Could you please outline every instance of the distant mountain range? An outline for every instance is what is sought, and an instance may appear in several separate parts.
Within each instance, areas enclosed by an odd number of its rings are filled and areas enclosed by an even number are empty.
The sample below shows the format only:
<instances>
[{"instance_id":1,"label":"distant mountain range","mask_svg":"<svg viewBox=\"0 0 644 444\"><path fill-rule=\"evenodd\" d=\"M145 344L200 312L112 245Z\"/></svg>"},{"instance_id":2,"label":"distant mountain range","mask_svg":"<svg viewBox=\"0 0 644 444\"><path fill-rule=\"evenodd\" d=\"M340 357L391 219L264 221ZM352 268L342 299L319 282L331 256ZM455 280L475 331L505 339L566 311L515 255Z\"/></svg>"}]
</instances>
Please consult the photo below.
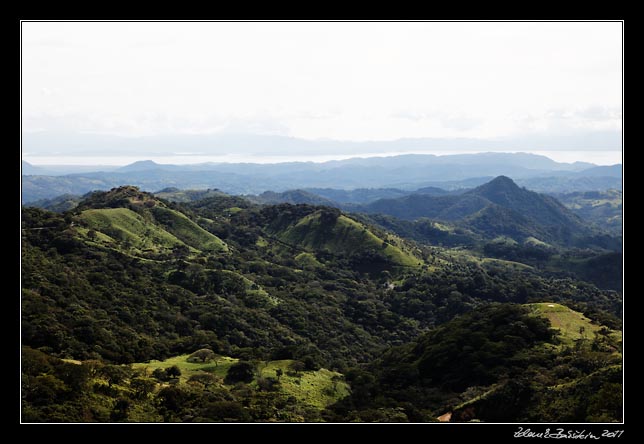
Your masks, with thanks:
<instances>
[{"instance_id":1,"label":"distant mountain range","mask_svg":"<svg viewBox=\"0 0 644 444\"><path fill-rule=\"evenodd\" d=\"M393 199L381 199L365 205L353 207L353 211L363 212L369 214L384 214L393 216L399 219L414 221L422 218L453 223L486 238L492 239L499 236L504 236L520 242L535 238L542 242L561 244L570 244L580 238L591 236L592 232L582 220L554 198L518 187L509 177L500 176L476 188L460 194L448 195L415 194Z\"/></svg>"},{"instance_id":2,"label":"distant mountain range","mask_svg":"<svg viewBox=\"0 0 644 444\"><path fill-rule=\"evenodd\" d=\"M23 150L34 155L43 156L58 155L62 152L70 156L87 156L87 147L92 147L93 155L110 156L128 156L135 152L147 157L193 154L211 156L226 156L232 153L246 157L255 156L259 153L270 153L274 156L292 157L296 155L304 156L353 154L357 156L401 152L417 152L463 150L475 152L513 150L528 150L534 146L546 147L550 150L598 150L617 149L623 144L621 131L607 131L593 131L592 137L579 138L574 136L550 135L539 136L533 133L529 136L490 140L467 138L406 138L384 141L345 141L326 139L310 140L278 135L221 133L217 134L163 135L136 137L126 137L103 134L44 131L24 133L22 139Z\"/></svg>"},{"instance_id":3,"label":"distant mountain range","mask_svg":"<svg viewBox=\"0 0 644 444\"><path fill-rule=\"evenodd\" d=\"M54 176L23 162L23 178L22 199L25 203L66 194L81 195L94 190L104 190L127 184L135 185L146 191L155 191L169 187L184 189L201 189L216 188L231 194L258 194L267 191L280 192L300 188L353 190L365 188L392 188L407 191L428 187L435 187L452 190L477 186L501 174L510 177L520 184L537 191L562 192L621 189L621 165L601 167L586 163L558 163L544 156L522 153L481 153L475 154L442 156L428 155L404 155L389 157L358 158L320 163L296 162L269 164L232 163L184 165L161 165L151 161L140 161L112 171L87 172Z\"/></svg>"},{"instance_id":4,"label":"distant mountain range","mask_svg":"<svg viewBox=\"0 0 644 444\"><path fill-rule=\"evenodd\" d=\"M531 242L531 238L555 244L594 242L603 247L608 246L603 238L589 239L603 230L621 237L621 191L616 190L563 194L559 195L568 205L563 205L553 196L537 193L520 187L509 178L501 176L473 189L448 192L437 188L423 188L410 192L394 189L363 189L350 191L326 189L292 190L282 193L266 192L256 196L245 196L252 202L268 205L282 203L332 206L356 213L368 214L370 222L415 239L434 242L438 240L452 244L468 244L472 237L490 239L502 236L521 242ZM449 228L435 222L444 222L453 227ZM611 242L608 248L617 248ZM396 219L387 219L386 215L392 216ZM588 224L596 224L594 229Z\"/></svg>"}]
</instances>

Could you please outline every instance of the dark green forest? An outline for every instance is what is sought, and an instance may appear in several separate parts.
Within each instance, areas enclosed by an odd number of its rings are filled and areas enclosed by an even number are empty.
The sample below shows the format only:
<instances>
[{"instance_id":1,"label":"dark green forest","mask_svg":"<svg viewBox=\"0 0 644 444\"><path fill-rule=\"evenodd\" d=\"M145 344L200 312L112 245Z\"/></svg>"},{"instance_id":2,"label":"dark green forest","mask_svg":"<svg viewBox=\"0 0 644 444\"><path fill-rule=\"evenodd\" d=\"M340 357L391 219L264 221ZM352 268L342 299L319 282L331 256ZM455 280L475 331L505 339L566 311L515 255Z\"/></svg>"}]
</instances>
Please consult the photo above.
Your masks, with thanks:
<instances>
[{"instance_id":1,"label":"dark green forest","mask_svg":"<svg viewBox=\"0 0 644 444\"><path fill-rule=\"evenodd\" d=\"M447 414L451 421L517 422L528 421L610 422L622 420L621 320L622 316L621 252L610 249L621 240L597 242L597 232L549 197L540 200L587 239L556 231L553 224L540 223L537 215L520 224L523 241L518 243L485 219L503 225L506 209L495 215L478 212L467 229L449 230L429 219L406 221L383 215L355 215L327 206L303 204L260 204L218 192L177 203L127 186L88 195L76 206L59 213L32 207L22 208L22 420L29 422L231 422L300 421L431 422ZM548 244L526 238L543 233Z\"/></svg>"}]
</instances>

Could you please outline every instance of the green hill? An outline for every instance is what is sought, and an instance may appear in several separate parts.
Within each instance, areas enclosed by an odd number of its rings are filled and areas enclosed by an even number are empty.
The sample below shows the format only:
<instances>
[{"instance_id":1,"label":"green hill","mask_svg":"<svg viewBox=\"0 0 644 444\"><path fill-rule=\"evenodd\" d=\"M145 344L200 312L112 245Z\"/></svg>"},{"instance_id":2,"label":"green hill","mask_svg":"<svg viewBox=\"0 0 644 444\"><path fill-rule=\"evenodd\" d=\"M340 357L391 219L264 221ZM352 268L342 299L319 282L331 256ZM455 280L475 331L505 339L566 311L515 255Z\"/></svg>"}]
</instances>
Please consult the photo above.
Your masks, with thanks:
<instances>
[{"instance_id":1,"label":"green hill","mask_svg":"<svg viewBox=\"0 0 644 444\"><path fill-rule=\"evenodd\" d=\"M520 242L530 237L535 238L542 242L569 245L596 233L578 217L554 198L518 187L509 177L499 176L491 181L467 192L456 195L440 196L417 194L394 199L382 199L357 208L369 214L386 214L410 221L416 221L423 218L449 222L465 230L469 230L490 240L498 236L508 236Z\"/></svg>"},{"instance_id":2,"label":"green hill","mask_svg":"<svg viewBox=\"0 0 644 444\"><path fill-rule=\"evenodd\" d=\"M185 245L182 241L172 234L154 224L145 221L142 216L127 208L106 208L102 209L91 209L83 211L80 215L80 220L87 223L89 230L83 232L88 237L91 229L104 235L97 238L99 240L105 240L109 243L120 241L128 242L132 246L140 250L153 250L158 251L172 248L179 245Z\"/></svg>"},{"instance_id":3,"label":"green hill","mask_svg":"<svg viewBox=\"0 0 644 444\"><path fill-rule=\"evenodd\" d=\"M144 193L134 187L119 187L106 192L95 192L79 203L78 210L81 224L80 233L86 236L92 236L93 240L105 243L124 242L129 247L137 249L139 253L144 251L157 253L166 251L178 246L186 246L198 251L209 252L228 252L228 246L216 236L202 228L181 212L168 207L149 193ZM97 232L90 235L90 231Z\"/></svg>"},{"instance_id":4,"label":"green hill","mask_svg":"<svg viewBox=\"0 0 644 444\"><path fill-rule=\"evenodd\" d=\"M560 304L540 303L523 306L507 304L485 307L458 317L428 332L409 344L391 349L361 372L347 373L346 377L352 388L352 397L336 406L339 412L351 405L369 405L370 409L353 413L358 417L367 420L373 416L374 407L409 410L406 403L411 403L417 411L434 412L434 418L456 422L478 421L493 422L514 421L525 422L544 417L575 422L593 421L621 417L621 401L619 379L621 372L621 355L619 351L619 333L592 323L582 315ZM358 398L370 392L371 402L366 403ZM562 398L556 394L570 394L570 399Z\"/></svg>"},{"instance_id":5,"label":"green hill","mask_svg":"<svg viewBox=\"0 0 644 444\"><path fill-rule=\"evenodd\" d=\"M583 340L592 340L601 331L603 327L595 323L582 314L563 305L551 302L546 302L542 303L535 303L526 305L531 309L533 315L548 319L551 325L558 333L562 343L565 346L572 346L576 341ZM609 329L603 332L609 335L621 343L621 333Z\"/></svg>"},{"instance_id":6,"label":"green hill","mask_svg":"<svg viewBox=\"0 0 644 444\"><path fill-rule=\"evenodd\" d=\"M596 224L614 235L621 236L622 232L622 217L623 209L622 202L623 198L621 190L610 189L606 191L593 191L558 194L555 197L576 214L585 220Z\"/></svg>"},{"instance_id":7,"label":"green hill","mask_svg":"<svg viewBox=\"0 0 644 444\"><path fill-rule=\"evenodd\" d=\"M307 215L291 225L273 233L281 241L288 244L298 246L306 250L347 255L366 254L370 253L379 254L395 265L411 267L417 266L422 262L411 254L394 245L389 244L375 235L362 224L338 212L323 210L319 210Z\"/></svg>"},{"instance_id":8,"label":"green hill","mask_svg":"<svg viewBox=\"0 0 644 444\"><path fill-rule=\"evenodd\" d=\"M218 421L256 422L271 421L431 421L446 412L454 412L454 420L556 421L549 412L557 412L570 421L621 420L619 385L621 295L567 275L546 274L539 269L467 250L414 243L413 239L395 236L366 219L357 220L337 209L304 205L255 205L238 197L212 196L195 202L171 203L132 187L123 187L91 194L70 211L60 213L24 206L21 217L21 338L23 345L23 418L36 422L180 421L189 422ZM436 238L468 235L452 224L424 220L423 227ZM222 358L210 363L187 362L184 355L206 349ZM503 237L498 243L510 247L521 244ZM535 247L547 248L530 237L524 241ZM559 393L572 396L573 402L557 398ZM238 377L224 379L234 367Z\"/></svg>"},{"instance_id":9,"label":"green hill","mask_svg":"<svg viewBox=\"0 0 644 444\"><path fill-rule=\"evenodd\" d=\"M157 221L168 231L186 244L194 248L204 251L228 251L227 245L216 236L208 232L184 215L177 211L160 206L155 206L151 211Z\"/></svg>"}]
</instances>

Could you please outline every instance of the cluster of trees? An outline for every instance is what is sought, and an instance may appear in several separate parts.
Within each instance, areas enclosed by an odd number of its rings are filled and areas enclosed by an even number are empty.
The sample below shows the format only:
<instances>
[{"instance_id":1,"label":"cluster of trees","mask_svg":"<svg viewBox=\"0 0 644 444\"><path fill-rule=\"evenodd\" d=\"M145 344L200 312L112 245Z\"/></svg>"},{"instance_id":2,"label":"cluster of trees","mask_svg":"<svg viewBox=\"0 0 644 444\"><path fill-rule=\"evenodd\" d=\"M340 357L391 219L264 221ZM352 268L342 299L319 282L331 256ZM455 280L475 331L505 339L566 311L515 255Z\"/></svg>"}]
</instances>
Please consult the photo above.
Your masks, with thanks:
<instances>
[{"instance_id":1,"label":"cluster of trees","mask_svg":"<svg viewBox=\"0 0 644 444\"><path fill-rule=\"evenodd\" d=\"M68 413L56 413L47 392L64 401L64 405L82 405L76 396L107 389L84 385L81 390L72 390L66 371L86 367L55 361L55 357L100 362L109 367L205 350L242 359L296 359L307 369L327 368L344 371L355 386L353 399L371 399L372 389L368 382L381 376L358 366L374 361L391 347L406 344L435 327L494 302L527 302L557 299L612 327L620 328L621 294L568 278L546 277L536 272L479 266L460 261L432 249L424 249L431 270L385 267L376 272L358 266L376 259L315 251L320 267L300 267L293 258L302 251L274 240L269 234L316 210L308 205L243 206L233 198L221 196L174 207L228 243L231 253L203 253L191 251L163 260L140 259L124 249L102 247L80 237L74 212L58 214L32 208L23 208L22 271L22 338L25 345L32 348L31 356L46 352L51 368L43 373L57 378L36 379L44 372L29 373L29 384L37 384L26 405L39 406L33 420L57 420ZM194 387L172 384L165 393L156 395L166 410L154 413L156 419L221 418L222 402L240 402L211 393L202 399ZM276 391L270 395L252 396L247 406L227 418L247 419L276 418L266 413L248 413L248 406L263 398L256 411L285 411L294 418L312 418L313 413L276 407L289 402ZM149 195L128 189L93 195L76 209L125 205L145 214L146 206L132 205L128 199L150 200ZM113 412L89 413L81 410L68 416L68 420L108 420ZM151 378L169 384L179 376L173 369ZM139 402L128 398L116 408L115 419L132 411L124 402ZM395 404L390 411L371 414L401 418L401 405ZM338 209L324 211L325 220L339 217ZM336 419L343 411L341 406L324 414ZM228 382L245 380L243 367ZM194 359L210 359L206 352L194 354ZM410 420L418 416L407 409L405 414ZM212 407L206 415L199 403ZM241 211L225 211L235 204ZM132 373L128 384L140 377ZM393 288L386 284L397 281Z\"/></svg>"},{"instance_id":2,"label":"cluster of trees","mask_svg":"<svg viewBox=\"0 0 644 444\"><path fill-rule=\"evenodd\" d=\"M560 349L558 337L545 319L531 316L525 307L511 304L494 304L461 316L421 336L411 343L390 349L381 358L364 367L352 369L344 375L352 388L352 394L327 410L328 420L391 421L436 421L438 416L450 411L453 421L481 420L491 422L528 422L551 421L555 422L620 421L622 417L621 379L621 355L614 353L618 348L616 341L600 334L591 340L577 342L574 346Z\"/></svg>"},{"instance_id":3,"label":"cluster of trees","mask_svg":"<svg viewBox=\"0 0 644 444\"><path fill-rule=\"evenodd\" d=\"M322 419L318 410L297 402L286 394L277 390L278 378L264 378L257 380L257 384L249 384L256 379L254 365L243 360L229 368L227 377L223 380L209 373L202 373L191 376L186 383L179 383L180 370L175 365L164 370L156 369L150 376L145 369L135 369L130 366L106 364L98 359L79 362L67 362L29 347L24 347L22 353L23 368L22 385L22 420L26 422L175 422L270 421L318 421Z\"/></svg>"}]
</instances>

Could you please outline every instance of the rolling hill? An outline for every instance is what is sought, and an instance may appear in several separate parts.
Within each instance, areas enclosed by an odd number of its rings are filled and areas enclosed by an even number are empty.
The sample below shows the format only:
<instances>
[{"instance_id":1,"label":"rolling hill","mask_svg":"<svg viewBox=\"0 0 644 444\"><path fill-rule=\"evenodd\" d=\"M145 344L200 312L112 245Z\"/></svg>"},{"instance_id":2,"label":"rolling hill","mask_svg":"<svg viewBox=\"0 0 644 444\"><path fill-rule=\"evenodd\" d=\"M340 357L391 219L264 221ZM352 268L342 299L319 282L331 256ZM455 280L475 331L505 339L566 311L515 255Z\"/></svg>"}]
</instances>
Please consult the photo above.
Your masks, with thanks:
<instances>
[{"instance_id":1,"label":"rolling hill","mask_svg":"<svg viewBox=\"0 0 644 444\"><path fill-rule=\"evenodd\" d=\"M34 422L280 421L337 422L370 421L431 421L449 411L455 420L518 421L552 419L551 410L570 420L620 421L619 338L622 294L604 289L571 276L558 277L524 264L482 256L480 252L419 244L372 225L368 220L328 207L303 204L255 205L242 198L209 191L199 200L177 190L161 190L189 201L174 203L130 186L85 195L76 208L62 213L23 206L21 222L22 415ZM510 183L504 183L463 199L463 203L484 199L488 208L503 208L500 204L520 205ZM470 235L462 228L422 218L423 228L454 236ZM524 303L569 306L584 315L537 313ZM208 348L216 357L213 362L191 362L190 355ZM569 336L560 340L548 322ZM562 403L556 393L571 394L570 402Z\"/></svg>"},{"instance_id":2,"label":"rolling hill","mask_svg":"<svg viewBox=\"0 0 644 444\"><path fill-rule=\"evenodd\" d=\"M85 228L80 228L80 233L96 242L104 243L113 246L122 242L135 249L137 254L168 252L179 246L186 247L201 251L222 252L228 251L227 245L216 236L206 231L183 214L168 207L160 201L134 187L124 187L110 191L94 193L78 205L79 220Z\"/></svg>"},{"instance_id":3,"label":"rolling hill","mask_svg":"<svg viewBox=\"0 0 644 444\"><path fill-rule=\"evenodd\" d=\"M622 232L622 215L623 209L622 198L622 190L613 189L605 191L591 191L560 194L555 194L554 196L576 214L582 218L615 235L621 236Z\"/></svg>"},{"instance_id":4,"label":"rolling hill","mask_svg":"<svg viewBox=\"0 0 644 444\"><path fill-rule=\"evenodd\" d=\"M256 196L244 196L252 202L260 204L278 204L282 203L297 204L322 205L327 206L338 206L333 201L310 192L303 190L290 190L279 193L268 191Z\"/></svg>"},{"instance_id":5,"label":"rolling hill","mask_svg":"<svg viewBox=\"0 0 644 444\"><path fill-rule=\"evenodd\" d=\"M554 421L561 417L570 422L598 421L620 415L619 391L613 396L606 396L606 392L619 389L621 369L621 335L605 326L593 324L581 314L562 305L544 302L540 304L491 306L463 315L423 335L411 343L388 351L352 381L353 396L338 402L337 410L367 404L360 401L359 396L369 396L382 411L402 406L407 415L430 410L438 421L465 422L528 421L546 417ZM566 374L563 370L575 360L582 360L588 366ZM525 365L532 367L526 372L517 370ZM361 412L366 417L373 415L372 410ZM572 348L576 350L576 356L570 356ZM599 408L600 398L605 403ZM412 406L404 407L409 400ZM440 386L442 395L435 388Z\"/></svg>"},{"instance_id":6,"label":"rolling hill","mask_svg":"<svg viewBox=\"0 0 644 444\"><path fill-rule=\"evenodd\" d=\"M321 209L307 215L285 226L281 223L269 225L268 232L274 235L281 241L289 245L297 246L309 251L351 256L365 255L372 262L377 262L379 257L396 265L410 267L418 266L423 262L410 253L377 237L362 224L338 212L327 209Z\"/></svg>"},{"instance_id":7,"label":"rolling hill","mask_svg":"<svg viewBox=\"0 0 644 444\"><path fill-rule=\"evenodd\" d=\"M370 214L387 214L406 220L413 220L424 218L450 222L489 238L500 236L507 236L522 242L529 237L535 237L542 241L569 244L576 238L591 235L591 229L577 216L552 197L536 193L519 187L508 177L500 176L487 183L459 195L440 196L424 195L411 195L396 199L384 199L362 206L358 210Z\"/></svg>"}]
</instances>

